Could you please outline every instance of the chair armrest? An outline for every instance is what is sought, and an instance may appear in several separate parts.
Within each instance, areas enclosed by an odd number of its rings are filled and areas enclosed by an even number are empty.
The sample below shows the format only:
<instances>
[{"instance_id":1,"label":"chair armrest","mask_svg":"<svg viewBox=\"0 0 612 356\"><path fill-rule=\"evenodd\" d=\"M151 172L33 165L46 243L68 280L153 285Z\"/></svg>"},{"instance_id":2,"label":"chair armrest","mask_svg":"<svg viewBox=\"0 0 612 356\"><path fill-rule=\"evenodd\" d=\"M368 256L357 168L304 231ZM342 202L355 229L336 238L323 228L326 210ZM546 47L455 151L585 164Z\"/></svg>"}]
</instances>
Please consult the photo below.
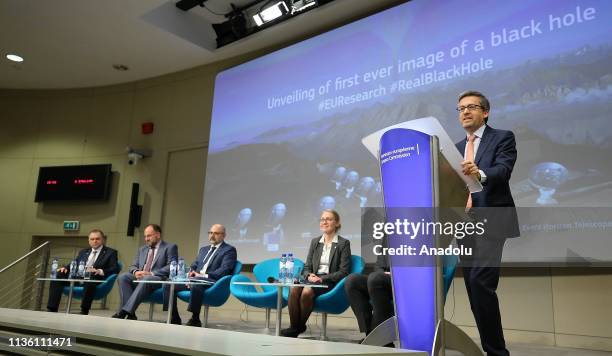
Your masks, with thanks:
<instances>
[{"instance_id":1,"label":"chair armrest","mask_svg":"<svg viewBox=\"0 0 612 356\"><path fill-rule=\"evenodd\" d=\"M252 285L237 285L233 282L253 282L246 276L242 275L238 274L240 275L235 275L231 277L230 286L230 290L231 294L237 296L246 294L257 293L257 289Z\"/></svg>"}]
</instances>

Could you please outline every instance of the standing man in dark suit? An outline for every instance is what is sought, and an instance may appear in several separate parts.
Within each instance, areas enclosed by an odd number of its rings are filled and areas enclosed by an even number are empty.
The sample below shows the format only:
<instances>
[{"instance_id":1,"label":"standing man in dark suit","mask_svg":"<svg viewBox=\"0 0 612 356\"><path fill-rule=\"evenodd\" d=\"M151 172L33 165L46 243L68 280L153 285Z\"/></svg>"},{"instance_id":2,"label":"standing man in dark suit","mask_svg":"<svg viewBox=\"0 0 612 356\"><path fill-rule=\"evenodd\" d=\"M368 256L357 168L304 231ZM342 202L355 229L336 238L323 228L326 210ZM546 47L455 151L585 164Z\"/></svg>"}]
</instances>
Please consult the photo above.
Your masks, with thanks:
<instances>
[{"instance_id":1,"label":"standing man in dark suit","mask_svg":"<svg viewBox=\"0 0 612 356\"><path fill-rule=\"evenodd\" d=\"M102 230L94 229L88 233L88 240L90 248L87 248L80 251L77 258L77 262L84 261L86 267L91 274L91 279L103 280L111 275L119 272L119 268L117 262L117 251L111 248L105 246L106 238ZM64 286L68 285L68 282L51 281L47 309L49 312L57 312ZM97 283L84 283L84 288L81 306L81 314L88 315L93 299ZM67 278L69 271L69 265L57 269L57 278Z\"/></svg>"},{"instance_id":2,"label":"standing man in dark suit","mask_svg":"<svg viewBox=\"0 0 612 356\"><path fill-rule=\"evenodd\" d=\"M168 278L170 261L178 259L178 250L177 245L163 241L161 235L162 231L160 226L155 224L150 224L145 227L144 231L145 245L139 248L133 262L129 267L128 272L121 274L117 280L121 302L119 310L111 317L123 319L126 318L136 320L135 311L141 302L151 293L160 286L156 284L138 283L134 283L135 280L149 280L160 281Z\"/></svg>"},{"instance_id":3,"label":"standing man in dark suit","mask_svg":"<svg viewBox=\"0 0 612 356\"><path fill-rule=\"evenodd\" d=\"M214 282L223 277L233 273L237 259L237 253L236 248L225 242L226 230L224 226L220 224L213 224L208 232L208 237L210 244L200 248L198 255L190 267L189 278L202 279L212 282ZM188 311L192 312L192 316L186 325L199 327L202 326L199 316L202 304L204 290L212 285L205 284L190 284L191 294ZM181 324L181 320L177 308L177 297L176 293L188 289L186 285L176 285L172 299L173 305L171 321L172 324ZM167 285L164 289L164 311L167 308L170 288Z\"/></svg>"},{"instance_id":4,"label":"standing man in dark suit","mask_svg":"<svg viewBox=\"0 0 612 356\"><path fill-rule=\"evenodd\" d=\"M490 109L490 102L482 93L475 91L468 91L461 94L458 99L459 120L466 133L466 138L456 144L459 151L463 153L465 159L462 163L463 173L480 181L484 189L480 192L469 194L466 205L466 212L479 221L487 221L484 236L463 239L458 242L473 248L473 255L468 258L462 257L464 279L472 311L480 334L482 346L487 355L509 355L504 338L498 299L496 294L500 273L500 266L505 239L519 236L518 220L509 184L512 171L517 158L516 144L514 134L510 131L495 129L487 125Z\"/></svg>"}]
</instances>

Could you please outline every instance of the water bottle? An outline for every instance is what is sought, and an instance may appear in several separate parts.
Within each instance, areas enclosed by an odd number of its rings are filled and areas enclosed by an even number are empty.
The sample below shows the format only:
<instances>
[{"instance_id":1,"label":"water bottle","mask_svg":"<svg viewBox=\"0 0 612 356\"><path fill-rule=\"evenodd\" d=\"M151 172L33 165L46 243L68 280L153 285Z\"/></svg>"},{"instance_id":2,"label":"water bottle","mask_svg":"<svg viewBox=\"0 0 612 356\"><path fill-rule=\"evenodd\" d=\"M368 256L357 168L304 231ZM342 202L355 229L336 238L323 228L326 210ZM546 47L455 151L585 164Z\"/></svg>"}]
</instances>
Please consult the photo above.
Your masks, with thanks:
<instances>
[{"instance_id":1,"label":"water bottle","mask_svg":"<svg viewBox=\"0 0 612 356\"><path fill-rule=\"evenodd\" d=\"M177 276L177 261L173 259L170 264L170 274L169 276L170 280L176 280Z\"/></svg>"},{"instance_id":2,"label":"water bottle","mask_svg":"<svg viewBox=\"0 0 612 356\"><path fill-rule=\"evenodd\" d=\"M77 277L80 278L84 278L85 265L85 261L80 261L78 267Z\"/></svg>"},{"instance_id":3,"label":"water bottle","mask_svg":"<svg viewBox=\"0 0 612 356\"><path fill-rule=\"evenodd\" d=\"M288 253L288 255L286 265L286 283L290 283L291 284L293 283L294 271L294 260L293 255L292 253Z\"/></svg>"},{"instance_id":4,"label":"water bottle","mask_svg":"<svg viewBox=\"0 0 612 356\"><path fill-rule=\"evenodd\" d=\"M54 279L58 278L57 277L58 262L57 258L54 258L52 261L51 267L50 278Z\"/></svg>"},{"instance_id":5,"label":"water bottle","mask_svg":"<svg viewBox=\"0 0 612 356\"><path fill-rule=\"evenodd\" d=\"M279 270L278 282L283 283L285 282L286 276L286 266L287 256L286 254L282 254L280 259Z\"/></svg>"},{"instance_id":6,"label":"water bottle","mask_svg":"<svg viewBox=\"0 0 612 356\"><path fill-rule=\"evenodd\" d=\"M69 277L71 279L75 278L77 274L77 262L76 260L72 260L70 264Z\"/></svg>"},{"instance_id":7,"label":"water bottle","mask_svg":"<svg viewBox=\"0 0 612 356\"><path fill-rule=\"evenodd\" d=\"M180 257L178 261L177 272L177 276L178 280L186 280L185 266L185 262L184 258Z\"/></svg>"}]
</instances>

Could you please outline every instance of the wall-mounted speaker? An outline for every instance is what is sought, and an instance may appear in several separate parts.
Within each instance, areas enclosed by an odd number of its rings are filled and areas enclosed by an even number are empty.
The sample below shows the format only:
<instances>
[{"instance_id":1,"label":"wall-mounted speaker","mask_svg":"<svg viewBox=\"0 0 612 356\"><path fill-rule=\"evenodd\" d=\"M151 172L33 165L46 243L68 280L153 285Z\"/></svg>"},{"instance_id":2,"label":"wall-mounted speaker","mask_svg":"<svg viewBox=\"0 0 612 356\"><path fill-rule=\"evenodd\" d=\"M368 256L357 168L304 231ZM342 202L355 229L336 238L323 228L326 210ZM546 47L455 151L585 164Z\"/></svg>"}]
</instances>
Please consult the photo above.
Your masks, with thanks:
<instances>
[{"instance_id":1,"label":"wall-mounted speaker","mask_svg":"<svg viewBox=\"0 0 612 356\"><path fill-rule=\"evenodd\" d=\"M142 210L142 205L138 205L139 187L139 183L133 183L132 186L130 205L128 221L127 236L134 236L135 227L140 227Z\"/></svg>"}]
</instances>

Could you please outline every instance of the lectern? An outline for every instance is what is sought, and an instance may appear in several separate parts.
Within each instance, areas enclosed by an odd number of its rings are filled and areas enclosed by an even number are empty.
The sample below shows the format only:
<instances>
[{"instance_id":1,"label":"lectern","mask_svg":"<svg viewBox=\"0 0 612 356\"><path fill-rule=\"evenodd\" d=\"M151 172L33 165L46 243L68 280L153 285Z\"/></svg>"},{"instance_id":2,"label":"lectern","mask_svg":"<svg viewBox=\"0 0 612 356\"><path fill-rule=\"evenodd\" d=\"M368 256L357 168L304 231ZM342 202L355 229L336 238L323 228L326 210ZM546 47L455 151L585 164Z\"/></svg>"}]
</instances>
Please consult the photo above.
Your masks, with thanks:
<instances>
[{"instance_id":1,"label":"lectern","mask_svg":"<svg viewBox=\"0 0 612 356\"><path fill-rule=\"evenodd\" d=\"M478 181L462 174L460 163L463 158L438 120L431 116L406 122L385 128L364 138L362 142L379 161L385 211L387 222L406 218L406 212L413 221L432 221L436 219L437 208L465 208L468 192L477 192L483 189ZM364 341L365 344L383 345L398 339L402 348L425 351L432 355L444 355L446 347L457 350L467 355L482 355L480 349L467 334L444 318L444 311L443 256L420 254L420 245L433 248L446 247L451 241L438 236L415 240L416 256L397 255L389 256L394 300L395 316L384 322L371 332ZM389 248L398 248L401 240L389 235L388 240Z\"/></svg>"}]
</instances>

